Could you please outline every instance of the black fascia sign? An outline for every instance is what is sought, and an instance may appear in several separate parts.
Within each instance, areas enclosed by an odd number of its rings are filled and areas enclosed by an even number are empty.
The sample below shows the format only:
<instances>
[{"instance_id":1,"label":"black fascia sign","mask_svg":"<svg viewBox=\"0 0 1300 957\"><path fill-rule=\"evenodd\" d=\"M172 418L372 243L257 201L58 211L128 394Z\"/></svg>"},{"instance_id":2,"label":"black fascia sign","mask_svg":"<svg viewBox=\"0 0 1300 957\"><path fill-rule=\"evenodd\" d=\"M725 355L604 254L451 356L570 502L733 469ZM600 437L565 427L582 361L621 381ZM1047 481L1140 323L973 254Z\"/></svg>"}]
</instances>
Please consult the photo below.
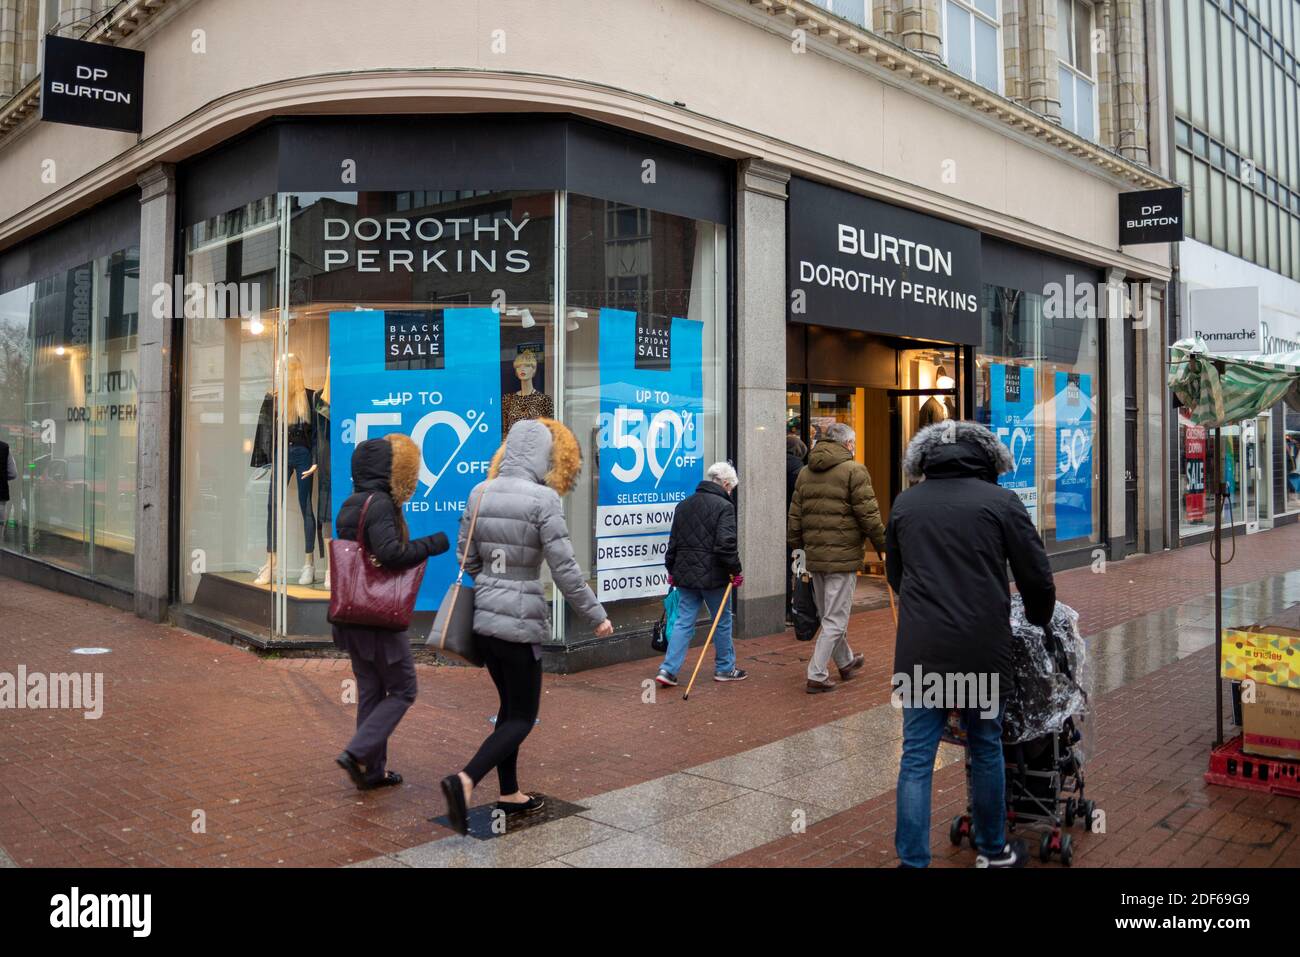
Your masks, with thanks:
<instances>
[{"instance_id":1,"label":"black fascia sign","mask_svg":"<svg viewBox=\"0 0 1300 957\"><path fill-rule=\"evenodd\" d=\"M1119 193L1119 246L1179 241L1184 240L1184 197L1182 187Z\"/></svg>"},{"instance_id":2,"label":"black fascia sign","mask_svg":"<svg viewBox=\"0 0 1300 957\"><path fill-rule=\"evenodd\" d=\"M822 184L795 177L789 183L787 211L787 321L929 340L976 344L981 341L981 241L978 231Z\"/></svg>"},{"instance_id":3,"label":"black fascia sign","mask_svg":"<svg viewBox=\"0 0 1300 957\"><path fill-rule=\"evenodd\" d=\"M144 76L144 52L56 36L47 36L44 41L44 56L40 105L42 120L79 126L139 133L142 128L142 100Z\"/></svg>"}]
</instances>

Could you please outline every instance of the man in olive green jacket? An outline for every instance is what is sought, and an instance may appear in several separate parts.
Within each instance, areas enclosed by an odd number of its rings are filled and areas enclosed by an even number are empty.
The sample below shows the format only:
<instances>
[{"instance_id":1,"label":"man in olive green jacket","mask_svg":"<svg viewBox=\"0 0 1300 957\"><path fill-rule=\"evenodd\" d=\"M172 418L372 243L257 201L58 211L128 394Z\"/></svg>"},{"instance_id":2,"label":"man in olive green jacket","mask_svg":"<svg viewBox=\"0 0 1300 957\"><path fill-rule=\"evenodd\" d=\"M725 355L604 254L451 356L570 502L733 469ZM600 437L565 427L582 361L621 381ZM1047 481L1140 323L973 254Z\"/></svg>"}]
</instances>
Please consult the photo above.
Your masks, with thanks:
<instances>
[{"instance_id":1,"label":"man in olive green jacket","mask_svg":"<svg viewBox=\"0 0 1300 957\"><path fill-rule=\"evenodd\" d=\"M864 663L864 656L854 654L847 641L846 633L858 572L862 567L867 539L879 554L885 549L885 530L867 468L853 458L857 437L850 426L838 422L829 427L809 455L807 466L799 475L788 515L788 546L793 550L802 550L804 564L811 577L821 625L807 671L807 693L827 692L836 688L827 671L833 658L842 680L849 680Z\"/></svg>"}]
</instances>

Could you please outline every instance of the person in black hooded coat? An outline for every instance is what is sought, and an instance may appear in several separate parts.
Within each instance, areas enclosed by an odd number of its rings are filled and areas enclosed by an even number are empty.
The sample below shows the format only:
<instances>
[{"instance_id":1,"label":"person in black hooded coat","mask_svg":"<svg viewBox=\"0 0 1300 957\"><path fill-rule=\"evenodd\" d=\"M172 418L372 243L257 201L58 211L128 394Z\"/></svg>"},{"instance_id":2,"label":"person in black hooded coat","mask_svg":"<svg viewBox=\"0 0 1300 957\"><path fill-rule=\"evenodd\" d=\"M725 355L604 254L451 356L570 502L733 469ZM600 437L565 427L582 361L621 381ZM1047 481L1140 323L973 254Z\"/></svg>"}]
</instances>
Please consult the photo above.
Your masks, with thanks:
<instances>
[{"instance_id":1,"label":"person in black hooded coat","mask_svg":"<svg viewBox=\"0 0 1300 957\"><path fill-rule=\"evenodd\" d=\"M998 475L1014 467L1009 451L989 430L973 422L949 420L921 429L909 445L902 466L913 485L895 498L886 532L887 581L898 595L899 611L894 668L895 702L904 708L904 739L897 794L896 848L903 866L926 866L929 862L930 783L937 748L949 708L963 708L972 763L973 837L981 866L1020 866L1023 848L1006 845L1000 697L1012 687L1009 562L1031 623L1047 626L1055 606L1054 580L1043 544L1018 494L997 484ZM956 692L953 675L973 676L984 693L978 701L920 699L928 676L945 677L943 688Z\"/></svg>"},{"instance_id":2,"label":"person in black hooded coat","mask_svg":"<svg viewBox=\"0 0 1300 957\"><path fill-rule=\"evenodd\" d=\"M355 735L336 760L360 790L401 784L401 775L386 769L387 741L416 697L417 683L409 637L405 632L343 624L332 624L334 645L349 654L358 690L357 726ZM411 540L401 509L416 489L420 462L420 450L408 436L396 433L363 442L356 447L351 460L353 491L341 506L335 522L337 539L356 541L363 507L365 511L365 547L369 555L389 570L409 568L449 549L448 537L442 532Z\"/></svg>"}]
</instances>

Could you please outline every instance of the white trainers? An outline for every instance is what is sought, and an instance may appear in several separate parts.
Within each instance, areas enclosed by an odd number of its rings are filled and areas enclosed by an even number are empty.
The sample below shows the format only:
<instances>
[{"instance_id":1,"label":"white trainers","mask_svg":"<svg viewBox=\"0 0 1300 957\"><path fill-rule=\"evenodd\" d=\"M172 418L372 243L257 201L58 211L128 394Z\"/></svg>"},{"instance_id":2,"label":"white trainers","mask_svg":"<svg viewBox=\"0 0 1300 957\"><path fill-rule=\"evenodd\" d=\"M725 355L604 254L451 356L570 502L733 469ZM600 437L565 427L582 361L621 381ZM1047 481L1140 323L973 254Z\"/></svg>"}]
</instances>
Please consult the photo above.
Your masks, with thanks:
<instances>
[{"instance_id":1,"label":"white trainers","mask_svg":"<svg viewBox=\"0 0 1300 957\"><path fill-rule=\"evenodd\" d=\"M299 579L299 584L305 586L314 584L314 565L310 563L304 565L302 572Z\"/></svg>"},{"instance_id":2,"label":"white trainers","mask_svg":"<svg viewBox=\"0 0 1300 957\"><path fill-rule=\"evenodd\" d=\"M254 580L254 584L261 585L265 585L270 582L271 574L271 566L269 561L262 566Z\"/></svg>"}]
</instances>

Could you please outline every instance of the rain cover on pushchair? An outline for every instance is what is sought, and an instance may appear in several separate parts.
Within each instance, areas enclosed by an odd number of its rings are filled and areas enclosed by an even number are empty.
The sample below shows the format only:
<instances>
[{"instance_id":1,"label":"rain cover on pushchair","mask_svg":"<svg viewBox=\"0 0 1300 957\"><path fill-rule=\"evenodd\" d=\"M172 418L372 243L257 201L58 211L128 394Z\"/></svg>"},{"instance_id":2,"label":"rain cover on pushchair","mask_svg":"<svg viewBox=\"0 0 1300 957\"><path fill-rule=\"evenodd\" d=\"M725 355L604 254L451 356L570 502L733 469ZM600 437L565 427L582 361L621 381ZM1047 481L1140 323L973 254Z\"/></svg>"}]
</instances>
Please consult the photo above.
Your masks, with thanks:
<instances>
[{"instance_id":1,"label":"rain cover on pushchair","mask_svg":"<svg viewBox=\"0 0 1300 957\"><path fill-rule=\"evenodd\" d=\"M1078 613L1058 600L1047 632L1027 621L1021 595L1013 594L1011 609L1013 687L1004 699L1003 728L1003 743L1020 743L1061 731L1067 718L1086 712L1085 647L1078 629Z\"/></svg>"}]
</instances>

